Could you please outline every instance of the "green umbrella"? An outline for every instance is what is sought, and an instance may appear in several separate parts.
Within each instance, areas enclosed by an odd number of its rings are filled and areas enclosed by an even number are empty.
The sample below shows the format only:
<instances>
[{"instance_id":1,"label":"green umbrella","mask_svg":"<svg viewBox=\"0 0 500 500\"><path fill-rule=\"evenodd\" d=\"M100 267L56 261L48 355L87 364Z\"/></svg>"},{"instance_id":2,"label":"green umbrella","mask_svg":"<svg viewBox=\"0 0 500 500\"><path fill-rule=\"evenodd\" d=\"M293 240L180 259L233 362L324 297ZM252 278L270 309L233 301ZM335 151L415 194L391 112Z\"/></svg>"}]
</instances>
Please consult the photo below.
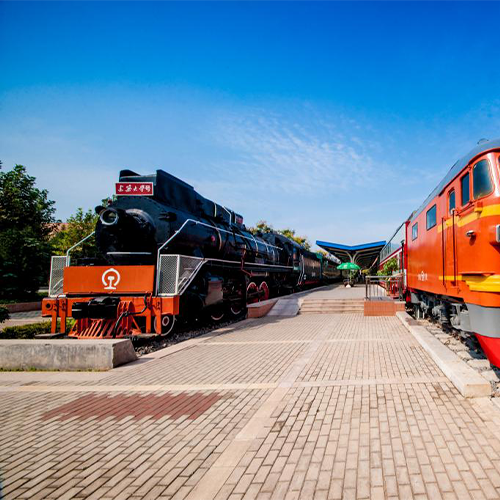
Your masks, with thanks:
<instances>
[{"instance_id":1,"label":"green umbrella","mask_svg":"<svg viewBox=\"0 0 500 500\"><path fill-rule=\"evenodd\" d=\"M344 262L337 267L337 269L342 270L359 270L360 268L360 266L350 262Z\"/></svg>"}]
</instances>

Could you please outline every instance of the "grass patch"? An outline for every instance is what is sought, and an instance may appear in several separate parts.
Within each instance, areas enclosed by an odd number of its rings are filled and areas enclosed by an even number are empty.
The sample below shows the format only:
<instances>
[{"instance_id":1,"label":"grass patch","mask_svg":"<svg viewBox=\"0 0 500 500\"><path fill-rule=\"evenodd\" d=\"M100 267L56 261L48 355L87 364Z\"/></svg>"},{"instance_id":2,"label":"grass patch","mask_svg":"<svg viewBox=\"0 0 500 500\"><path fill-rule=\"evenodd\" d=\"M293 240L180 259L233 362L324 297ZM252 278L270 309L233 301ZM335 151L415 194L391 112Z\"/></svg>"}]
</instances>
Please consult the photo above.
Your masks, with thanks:
<instances>
[{"instance_id":1,"label":"grass patch","mask_svg":"<svg viewBox=\"0 0 500 500\"><path fill-rule=\"evenodd\" d=\"M7 339L34 339L36 335L51 333L51 320L37 323L29 324L7 327L0 331L0 340ZM68 334L75 322L73 319L67 319L67 332ZM58 320L56 332L59 332L60 320Z\"/></svg>"},{"instance_id":2,"label":"grass patch","mask_svg":"<svg viewBox=\"0 0 500 500\"><path fill-rule=\"evenodd\" d=\"M44 322L7 327L0 331L0 339L34 339L35 335L47 333L50 333L51 329L51 321L46 321Z\"/></svg>"}]
</instances>

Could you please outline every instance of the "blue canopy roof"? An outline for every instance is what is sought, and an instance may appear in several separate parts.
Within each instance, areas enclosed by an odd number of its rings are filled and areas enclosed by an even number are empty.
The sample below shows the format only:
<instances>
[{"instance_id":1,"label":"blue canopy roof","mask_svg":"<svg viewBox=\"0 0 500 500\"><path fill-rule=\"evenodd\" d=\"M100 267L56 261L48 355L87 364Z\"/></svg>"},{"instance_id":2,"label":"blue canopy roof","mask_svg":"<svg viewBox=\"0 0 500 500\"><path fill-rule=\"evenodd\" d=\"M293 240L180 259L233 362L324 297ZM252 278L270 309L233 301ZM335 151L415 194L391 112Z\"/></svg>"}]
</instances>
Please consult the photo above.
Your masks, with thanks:
<instances>
[{"instance_id":1,"label":"blue canopy roof","mask_svg":"<svg viewBox=\"0 0 500 500\"><path fill-rule=\"evenodd\" d=\"M363 268L368 268L372 266L376 260L382 248L386 245L386 241L380 241L374 242L351 246L337 243L323 241L317 240L316 244L328 252L334 255L342 261L354 262Z\"/></svg>"}]
</instances>

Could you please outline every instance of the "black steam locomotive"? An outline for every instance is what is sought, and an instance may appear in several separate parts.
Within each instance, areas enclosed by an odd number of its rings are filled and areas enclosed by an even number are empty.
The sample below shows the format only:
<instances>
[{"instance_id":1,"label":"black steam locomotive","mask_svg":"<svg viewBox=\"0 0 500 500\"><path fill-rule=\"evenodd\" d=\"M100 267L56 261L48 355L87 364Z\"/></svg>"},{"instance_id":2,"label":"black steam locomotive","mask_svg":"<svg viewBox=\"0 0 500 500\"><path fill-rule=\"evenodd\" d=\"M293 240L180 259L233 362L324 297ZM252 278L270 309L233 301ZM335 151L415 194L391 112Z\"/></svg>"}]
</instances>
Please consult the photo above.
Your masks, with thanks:
<instances>
[{"instance_id":1,"label":"black steam locomotive","mask_svg":"<svg viewBox=\"0 0 500 500\"><path fill-rule=\"evenodd\" d=\"M94 285L87 290L71 286L71 271L65 270L67 310L74 310L79 322L76 336L88 336L90 331L99 331L102 338L108 335L111 328L95 327L95 321L108 322L120 317L120 310L125 308L124 317L134 316L134 326L120 329L123 334L130 330L145 332L152 329L150 320L140 326L139 316L154 317L154 329L158 333L169 331L175 317L189 319L207 316L219 321L224 315L237 316L245 310L248 304L295 291L339 278L334 260L309 251L294 241L274 232L254 235L246 229L241 215L201 196L187 183L161 170L151 175L141 175L129 170L122 170L116 188L116 199L106 207L95 207L99 217L95 231L97 246L102 255L103 262L85 262L78 274L80 281L99 281L91 277L102 271L102 281L105 285L108 276L114 273L114 283L99 292ZM125 281L122 277L131 267L148 272L154 268L154 284L142 289L144 306L141 311L136 299L129 297L137 293L134 288L120 288ZM90 297L77 302L77 295ZM112 332L115 337L117 329L116 323Z\"/></svg>"}]
</instances>

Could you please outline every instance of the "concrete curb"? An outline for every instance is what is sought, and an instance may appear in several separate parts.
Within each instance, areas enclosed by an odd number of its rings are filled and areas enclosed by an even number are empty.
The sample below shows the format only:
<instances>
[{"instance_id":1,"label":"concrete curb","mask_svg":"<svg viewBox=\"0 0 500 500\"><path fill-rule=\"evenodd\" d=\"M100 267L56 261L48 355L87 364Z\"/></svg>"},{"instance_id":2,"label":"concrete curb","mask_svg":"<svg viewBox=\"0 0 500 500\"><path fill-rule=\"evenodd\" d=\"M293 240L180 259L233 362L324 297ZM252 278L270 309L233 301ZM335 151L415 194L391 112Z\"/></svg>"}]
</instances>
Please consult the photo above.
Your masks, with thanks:
<instances>
[{"instance_id":1,"label":"concrete curb","mask_svg":"<svg viewBox=\"0 0 500 500\"><path fill-rule=\"evenodd\" d=\"M58 370L62 371L91 370L104 371L137 359L138 358L129 339L125 340L0 340L0 368L7 370Z\"/></svg>"},{"instance_id":2,"label":"concrete curb","mask_svg":"<svg viewBox=\"0 0 500 500\"><path fill-rule=\"evenodd\" d=\"M412 318L405 312L397 312L396 315L402 323L410 332L457 389L461 395L467 398L473 398L491 396L491 387L490 383L470 367L453 352L444 345L423 327L418 325L417 321Z\"/></svg>"},{"instance_id":3,"label":"concrete curb","mask_svg":"<svg viewBox=\"0 0 500 500\"><path fill-rule=\"evenodd\" d=\"M271 310L267 314L267 316L275 316L292 317L297 315L300 309L300 305L303 299L296 297L287 296L284 298L280 298Z\"/></svg>"},{"instance_id":4,"label":"concrete curb","mask_svg":"<svg viewBox=\"0 0 500 500\"><path fill-rule=\"evenodd\" d=\"M36 301L34 302L18 303L6 304L2 305L11 313L25 312L34 311L41 311L42 301Z\"/></svg>"},{"instance_id":5,"label":"concrete curb","mask_svg":"<svg viewBox=\"0 0 500 500\"><path fill-rule=\"evenodd\" d=\"M258 318L266 316L273 307L278 302L279 298L268 299L268 300L255 303L247 305L248 318Z\"/></svg>"}]
</instances>

